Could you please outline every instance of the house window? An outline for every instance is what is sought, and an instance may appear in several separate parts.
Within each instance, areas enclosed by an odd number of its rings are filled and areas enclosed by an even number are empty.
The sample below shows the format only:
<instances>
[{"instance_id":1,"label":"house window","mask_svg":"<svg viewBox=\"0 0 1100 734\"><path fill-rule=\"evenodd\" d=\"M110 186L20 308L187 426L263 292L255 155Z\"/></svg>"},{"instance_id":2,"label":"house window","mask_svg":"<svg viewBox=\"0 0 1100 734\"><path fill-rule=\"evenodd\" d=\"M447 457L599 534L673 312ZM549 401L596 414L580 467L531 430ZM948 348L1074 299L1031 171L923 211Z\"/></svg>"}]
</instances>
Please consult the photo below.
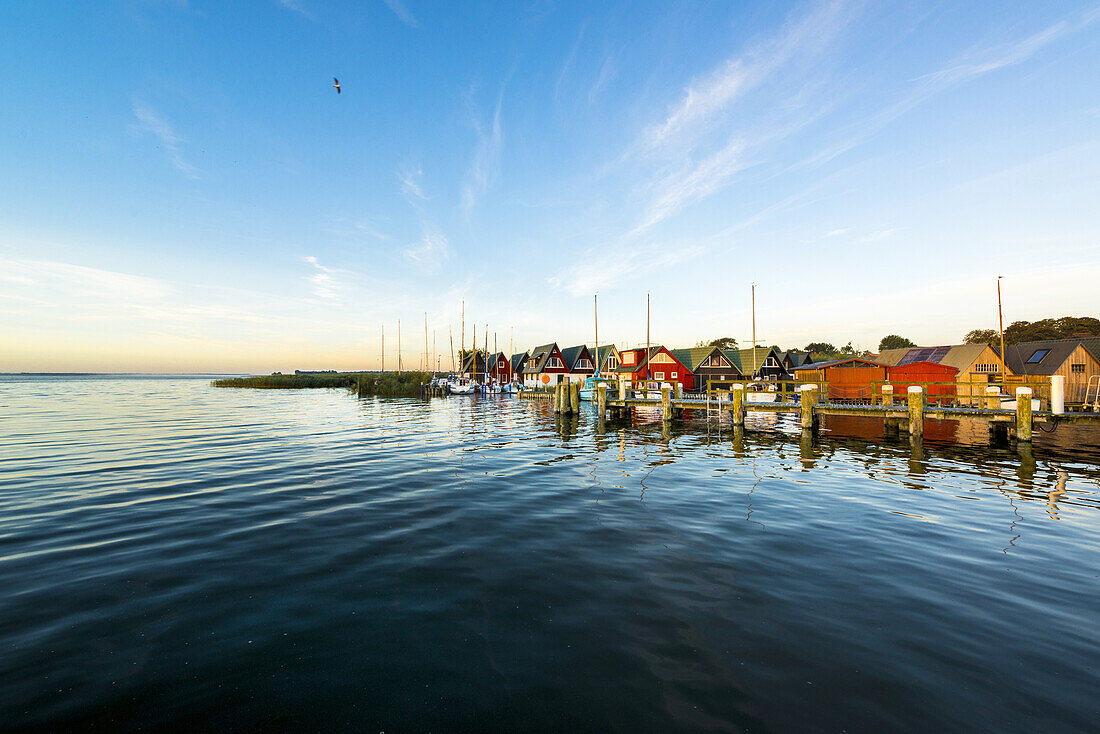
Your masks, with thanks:
<instances>
[{"instance_id":1,"label":"house window","mask_svg":"<svg viewBox=\"0 0 1100 734\"><path fill-rule=\"evenodd\" d=\"M608 358L607 363L610 368L616 368L619 366L619 362L616 357L612 356Z\"/></svg>"},{"instance_id":2,"label":"house window","mask_svg":"<svg viewBox=\"0 0 1100 734\"><path fill-rule=\"evenodd\" d=\"M623 364L630 365L635 364L635 356L633 352L628 352L623 354Z\"/></svg>"},{"instance_id":3,"label":"house window","mask_svg":"<svg viewBox=\"0 0 1100 734\"><path fill-rule=\"evenodd\" d=\"M592 369L592 363L590 360L581 358L577 361L576 366L577 369Z\"/></svg>"},{"instance_id":4,"label":"house window","mask_svg":"<svg viewBox=\"0 0 1100 734\"><path fill-rule=\"evenodd\" d=\"M774 358L775 357L768 357L765 361L764 366L773 367L778 366L778 364Z\"/></svg>"},{"instance_id":5,"label":"house window","mask_svg":"<svg viewBox=\"0 0 1100 734\"><path fill-rule=\"evenodd\" d=\"M672 363L673 359L667 355L659 353L653 357L651 361L654 363Z\"/></svg>"},{"instance_id":6,"label":"house window","mask_svg":"<svg viewBox=\"0 0 1100 734\"><path fill-rule=\"evenodd\" d=\"M671 379L677 379L678 377L678 372L674 372L676 371L672 372L671 373Z\"/></svg>"},{"instance_id":7,"label":"house window","mask_svg":"<svg viewBox=\"0 0 1100 734\"><path fill-rule=\"evenodd\" d=\"M710 367L723 367L728 366L723 359L717 356L710 356L706 361L703 366Z\"/></svg>"},{"instance_id":8,"label":"house window","mask_svg":"<svg viewBox=\"0 0 1100 734\"><path fill-rule=\"evenodd\" d=\"M551 357L547 363L547 368L562 368L563 364L560 359L555 357Z\"/></svg>"},{"instance_id":9,"label":"house window","mask_svg":"<svg viewBox=\"0 0 1100 734\"><path fill-rule=\"evenodd\" d=\"M1085 372L1085 363L1076 363L1071 365L1071 372L1080 374Z\"/></svg>"},{"instance_id":10,"label":"house window","mask_svg":"<svg viewBox=\"0 0 1100 734\"><path fill-rule=\"evenodd\" d=\"M999 371L999 365L990 363L979 363L974 366L974 371L978 373L995 373Z\"/></svg>"},{"instance_id":11,"label":"house window","mask_svg":"<svg viewBox=\"0 0 1100 734\"><path fill-rule=\"evenodd\" d=\"M664 372L655 372L653 375L654 379L659 380L663 380L664 378Z\"/></svg>"},{"instance_id":12,"label":"house window","mask_svg":"<svg viewBox=\"0 0 1100 734\"><path fill-rule=\"evenodd\" d=\"M1049 354L1050 350L1048 349L1040 349L1035 351L1027 361L1028 364L1036 364L1040 362Z\"/></svg>"}]
</instances>

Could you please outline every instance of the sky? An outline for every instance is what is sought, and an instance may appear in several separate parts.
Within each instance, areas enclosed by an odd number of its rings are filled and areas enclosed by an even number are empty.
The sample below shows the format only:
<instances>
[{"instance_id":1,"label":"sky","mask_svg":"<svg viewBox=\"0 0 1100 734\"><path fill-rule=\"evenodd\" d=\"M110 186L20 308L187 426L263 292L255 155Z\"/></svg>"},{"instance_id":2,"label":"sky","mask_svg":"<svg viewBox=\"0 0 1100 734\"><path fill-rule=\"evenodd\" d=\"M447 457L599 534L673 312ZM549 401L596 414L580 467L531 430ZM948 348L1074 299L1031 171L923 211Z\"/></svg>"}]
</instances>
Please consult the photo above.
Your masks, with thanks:
<instances>
[{"instance_id":1,"label":"sky","mask_svg":"<svg viewBox=\"0 0 1100 734\"><path fill-rule=\"evenodd\" d=\"M425 0L140 0L12 0L0 11L0 371L249 372L379 368L384 329L387 368L395 367L399 320L403 365L415 369L427 357L449 368L451 348L476 338L506 352L555 341L563 346L594 341L594 298L598 293L599 341L634 347L649 340L675 348L727 335L751 344L753 283L757 341L789 348L820 340L874 350L884 334L899 334L925 345L956 343L972 328L997 328L997 276L1002 276L1005 322L1100 312L1100 6L1095 3L717 2L429 2Z\"/></svg>"}]
</instances>

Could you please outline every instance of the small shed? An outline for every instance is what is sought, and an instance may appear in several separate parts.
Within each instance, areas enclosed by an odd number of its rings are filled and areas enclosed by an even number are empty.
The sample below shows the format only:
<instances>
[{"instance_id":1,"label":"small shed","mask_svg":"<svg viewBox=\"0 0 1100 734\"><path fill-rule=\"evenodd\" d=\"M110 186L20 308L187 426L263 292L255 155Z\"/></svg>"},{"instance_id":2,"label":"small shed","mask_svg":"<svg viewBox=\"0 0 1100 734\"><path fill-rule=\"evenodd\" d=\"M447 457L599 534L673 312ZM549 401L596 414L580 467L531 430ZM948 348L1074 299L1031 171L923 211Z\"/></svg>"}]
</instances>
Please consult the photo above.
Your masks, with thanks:
<instances>
[{"instance_id":1,"label":"small shed","mask_svg":"<svg viewBox=\"0 0 1100 734\"><path fill-rule=\"evenodd\" d=\"M800 366L792 369L795 379L813 382L827 382L829 402L869 402L873 393L872 383L885 381L887 366L870 360L852 357L843 359Z\"/></svg>"},{"instance_id":2,"label":"small shed","mask_svg":"<svg viewBox=\"0 0 1100 734\"><path fill-rule=\"evenodd\" d=\"M955 367L931 361L918 361L887 367L887 378L894 387L894 395L899 396L906 394L909 386L915 385L925 387L924 392L928 400L939 402L953 402L958 392L956 383L959 370ZM951 383L949 384L921 384L923 383Z\"/></svg>"}]
</instances>

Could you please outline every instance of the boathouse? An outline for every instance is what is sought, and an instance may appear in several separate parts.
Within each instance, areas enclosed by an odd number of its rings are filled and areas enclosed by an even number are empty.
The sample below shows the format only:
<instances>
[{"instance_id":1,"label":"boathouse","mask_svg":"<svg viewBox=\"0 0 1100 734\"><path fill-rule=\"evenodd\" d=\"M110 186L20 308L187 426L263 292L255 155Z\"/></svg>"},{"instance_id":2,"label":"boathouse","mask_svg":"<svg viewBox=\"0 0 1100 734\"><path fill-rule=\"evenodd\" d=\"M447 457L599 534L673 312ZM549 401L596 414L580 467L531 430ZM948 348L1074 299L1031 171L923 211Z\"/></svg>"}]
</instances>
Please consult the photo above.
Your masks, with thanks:
<instances>
[{"instance_id":1,"label":"boathouse","mask_svg":"<svg viewBox=\"0 0 1100 734\"><path fill-rule=\"evenodd\" d=\"M500 384L511 382L513 374L510 360L503 352L499 352L491 358L489 369L489 376L491 381Z\"/></svg>"},{"instance_id":2,"label":"boathouse","mask_svg":"<svg viewBox=\"0 0 1100 734\"><path fill-rule=\"evenodd\" d=\"M520 352L522 353L513 354L510 359L510 368L513 380L517 380L522 378L522 372L526 364L529 357L529 352Z\"/></svg>"},{"instance_id":3,"label":"boathouse","mask_svg":"<svg viewBox=\"0 0 1100 734\"><path fill-rule=\"evenodd\" d=\"M862 358L852 357L796 367L792 370L796 379L814 382L828 382L828 397L830 402L869 402L873 393L872 383L885 381L887 365Z\"/></svg>"},{"instance_id":4,"label":"boathouse","mask_svg":"<svg viewBox=\"0 0 1100 734\"><path fill-rule=\"evenodd\" d=\"M692 392L695 386L694 375L686 366L673 356L669 350L662 346L651 346L648 351L644 347L620 351L621 364L617 371L619 375L635 381L650 381L656 387L659 382L674 383L679 382L683 391Z\"/></svg>"},{"instance_id":5,"label":"boathouse","mask_svg":"<svg viewBox=\"0 0 1100 734\"><path fill-rule=\"evenodd\" d=\"M529 353L522 374L524 385L532 387L555 385L564 381L568 372L560 349L556 343L552 343L533 348Z\"/></svg>"},{"instance_id":6,"label":"boathouse","mask_svg":"<svg viewBox=\"0 0 1100 734\"><path fill-rule=\"evenodd\" d=\"M1007 368L1024 380L1032 380L1036 377L1044 378L1059 375L1065 378L1065 402L1070 403L1084 403L1088 385L1091 377L1095 393L1100 382L1100 361L1097 356L1100 352L1100 338L1078 338L1028 342L1005 346ZM1090 394L1090 400L1096 397Z\"/></svg>"},{"instance_id":7,"label":"boathouse","mask_svg":"<svg viewBox=\"0 0 1100 734\"><path fill-rule=\"evenodd\" d=\"M710 382L727 382L739 380L742 376L740 369L733 364L732 360L717 347L696 347L694 348L676 349L670 350L671 354L693 374L694 390L706 391Z\"/></svg>"},{"instance_id":8,"label":"boathouse","mask_svg":"<svg viewBox=\"0 0 1100 734\"><path fill-rule=\"evenodd\" d=\"M463 376L483 380L486 374L487 367L485 354L479 350L475 352L471 351L462 359L461 372Z\"/></svg>"},{"instance_id":9,"label":"boathouse","mask_svg":"<svg viewBox=\"0 0 1100 734\"><path fill-rule=\"evenodd\" d=\"M780 361L788 375L796 367L800 367L813 363L812 355L808 352L804 352L795 350L786 350L780 357Z\"/></svg>"},{"instance_id":10,"label":"boathouse","mask_svg":"<svg viewBox=\"0 0 1100 734\"><path fill-rule=\"evenodd\" d=\"M739 354L739 363L741 371L746 377L750 376L754 379L769 380L787 380L792 379L792 375L784 368L781 355L774 348L757 346L756 347L737 350Z\"/></svg>"},{"instance_id":11,"label":"boathouse","mask_svg":"<svg viewBox=\"0 0 1100 734\"><path fill-rule=\"evenodd\" d=\"M582 382L588 377L595 373L595 364L592 354L585 344L561 349L563 361L567 370L566 380L570 382Z\"/></svg>"},{"instance_id":12,"label":"boathouse","mask_svg":"<svg viewBox=\"0 0 1100 734\"><path fill-rule=\"evenodd\" d=\"M603 345L596 348L597 371L601 374L615 373L621 364L620 353L613 345Z\"/></svg>"},{"instance_id":13,"label":"boathouse","mask_svg":"<svg viewBox=\"0 0 1100 734\"><path fill-rule=\"evenodd\" d=\"M990 382L1000 382L1002 378L999 352L994 350L987 344L966 344L931 347L915 347L883 351L876 360L889 366L898 366L920 362L931 362L956 369L957 394L956 402L965 405L981 404L984 399L985 389ZM1009 378L1014 374L1009 362L1007 366Z\"/></svg>"},{"instance_id":14,"label":"boathouse","mask_svg":"<svg viewBox=\"0 0 1100 734\"><path fill-rule=\"evenodd\" d=\"M957 381L958 369L948 365L930 361L906 362L902 364L887 367L887 380L893 385L893 395L904 396L910 386L921 386L929 402L955 402L958 392Z\"/></svg>"}]
</instances>

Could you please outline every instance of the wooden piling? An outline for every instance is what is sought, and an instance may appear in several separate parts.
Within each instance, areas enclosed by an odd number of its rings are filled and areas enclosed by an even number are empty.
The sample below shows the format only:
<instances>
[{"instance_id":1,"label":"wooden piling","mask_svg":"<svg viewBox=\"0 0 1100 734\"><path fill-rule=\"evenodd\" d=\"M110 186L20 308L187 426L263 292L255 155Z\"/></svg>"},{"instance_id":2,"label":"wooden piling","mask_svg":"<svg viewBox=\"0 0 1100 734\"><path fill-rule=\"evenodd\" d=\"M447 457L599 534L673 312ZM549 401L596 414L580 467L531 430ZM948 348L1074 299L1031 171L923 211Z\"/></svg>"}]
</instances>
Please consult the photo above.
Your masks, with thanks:
<instances>
[{"instance_id":1,"label":"wooden piling","mask_svg":"<svg viewBox=\"0 0 1100 734\"><path fill-rule=\"evenodd\" d=\"M814 385L803 385L799 387L800 397L800 424L802 429L814 429L814 411L813 413L814 398L813 393L814 389Z\"/></svg>"},{"instance_id":2,"label":"wooden piling","mask_svg":"<svg viewBox=\"0 0 1100 734\"><path fill-rule=\"evenodd\" d=\"M1031 442L1032 438L1032 389L1028 387L1016 387L1016 437L1019 442Z\"/></svg>"},{"instance_id":3,"label":"wooden piling","mask_svg":"<svg viewBox=\"0 0 1100 734\"><path fill-rule=\"evenodd\" d=\"M619 398L625 401L627 398L627 384L625 376L620 376L619 381Z\"/></svg>"},{"instance_id":4,"label":"wooden piling","mask_svg":"<svg viewBox=\"0 0 1100 734\"><path fill-rule=\"evenodd\" d=\"M888 407L893 406L893 395L894 389L893 385L886 384L881 386L882 400L882 405Z\"/></svg>"},{"instance_id":5,"label":"wooden piling","mask_svg":"<svg viewBox=\"0 0 1100 734\"><path fill-rule=\"evenodd\" d=\"M1000 388L996 386L990 386L986 388L985 405L983 406L987 409L999 409L1001 392Z\"/></svg>"},{"instance_id":6,"label":"wooden piling","mask_svg":"<svg viewBox=\"0 0 1100 734\"><path fill-rule=\"evenodd\" d=\"M674 386L674 396L676 401L682 400L683 397L682 392L682 385L680 382L676 382Z\"/></svg>"},{"instance_id":7,"label":"wooden piling","mask_svg":"<svg viewBox=\"0 0 1100 734\"><path fill-rule=\"evenodd\" d=\"M607 387L605 383L598 383L596 390L597 390L597 408L599 419L603 420L605 416L607 408Z\"/></svg>"},{"instance_id":8,"label":"wooden piling","mask_svg":"<svg viewBox=\"0 0 1100 734\"><path fill-rule=\"evenodd\" d=\"M672 395L671 387L666 386L661 387L661 407L663 420L667 422L672 420L673 416Z\"/></svg>"},{"instance_id":9,"label":"wooden piling","mask_svg":"<svg viewBox=\"0 0 1100 734\"><path fill-rule=\"evenodd\" d=\"M910 437L923 437L923 414L924 410L923 397L923 388L920 386L908 386L908 419L909 426L908 428Z\"/></svg>"},{"instance_id":10,"label":"wooden piling","mask_svg":"<svg viewBox=\"0 0 1100 734\"><path fill-rule=\"evenodd\" d=\"M745 393L745 388L744 384L735 383L731 385L730 394L730 414L733 425L738 426L743 426L745 421L745 409L744 405Z\"/></svg>"},{"instance_id":11,"label":"wooden piling","mask_svg":"<svg viewBox=\"0 0 1100 734\"><path fill-rule=\"evenodd\" d=\"M580 382L571 382L568 387L570 394L570 404L571 412L576 415L580 413Z\"/></svg>"}]
</instances>

